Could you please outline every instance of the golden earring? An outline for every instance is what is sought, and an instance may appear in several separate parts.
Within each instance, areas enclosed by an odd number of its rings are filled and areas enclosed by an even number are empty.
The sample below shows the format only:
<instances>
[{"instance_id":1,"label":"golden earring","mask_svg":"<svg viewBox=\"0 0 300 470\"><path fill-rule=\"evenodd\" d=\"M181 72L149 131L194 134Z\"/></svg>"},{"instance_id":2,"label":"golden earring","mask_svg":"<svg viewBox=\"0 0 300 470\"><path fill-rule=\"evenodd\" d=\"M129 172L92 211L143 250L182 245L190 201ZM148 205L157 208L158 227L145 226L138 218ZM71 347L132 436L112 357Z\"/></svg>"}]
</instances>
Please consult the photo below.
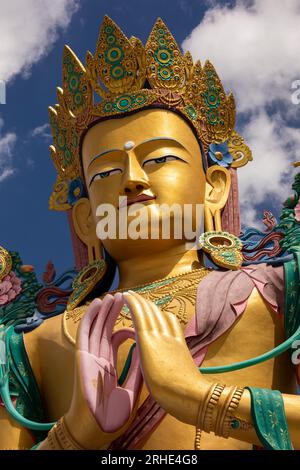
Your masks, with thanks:
<instances>
[{"instance_id":1,"label":"golden earring","mask_svg":"<svg viewBox=\"0 0 300 470\"><path fill-rule=\"evenodd\" d=\"M233 235L226 232L218 231L210 231L202 234L199 239L199 245L202 250L210 255L213 262L219 266L224 268L229 269L235 270L240 269L243 261L243 257L241 252L242 248L242 243L239 238Z\"/></svg>"},{"instance_id":2,"label":"golden earring","mask_svg":"<svg viewBox=\"0 0 300 470\"><path fill-rule=\"evenodd\" d=\"M68 300L67 310L71 310L78 306L96 286L104 277L106 273L108 268L106 263L103 259L99 259L90 263L80 271L80 272L73 282L73 291L71 295Z\"/></svg>"}]
</instances>

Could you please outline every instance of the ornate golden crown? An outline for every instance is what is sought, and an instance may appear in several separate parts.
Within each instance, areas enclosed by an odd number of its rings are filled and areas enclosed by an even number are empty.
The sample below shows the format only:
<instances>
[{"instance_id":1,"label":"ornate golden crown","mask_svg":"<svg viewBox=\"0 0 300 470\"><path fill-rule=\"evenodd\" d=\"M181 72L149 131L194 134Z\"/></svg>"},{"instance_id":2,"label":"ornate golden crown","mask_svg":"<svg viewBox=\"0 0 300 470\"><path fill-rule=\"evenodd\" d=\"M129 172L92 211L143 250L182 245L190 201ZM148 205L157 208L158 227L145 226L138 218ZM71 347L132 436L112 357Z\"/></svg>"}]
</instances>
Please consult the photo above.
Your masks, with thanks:
<instances>
[{"instance_id":1,"label":"ornate golden crown","mask_svg":"<svg viewBox=\"0 0 300 470\"><path fill-rule=\"evenodd\" d=\"M101 118L127 113L157 104L176 110L189 120L207 152L212 144L216 146L211 150L218 160L222 161L222 151L219 153L217 144L225 143L232 158L231 167L242 166L252 159L250 150L240 136L234 131L235 117L235 101L232 94L226 95L221 82L212 64L208 60L202 68L199 60L194 65L190 52L182 54L171 33L160 18L156 21L145 48L140 40L134 37L128 39L119 28L109 17L105 16L101 27L95 56L87 52L85 68L69 47L65 46L63 56L63 88L57 88L58 103L55 108L49 107L50 119L54 143L50 148L54 164L58 173L57 181L50 199L50 209L59 210L66 210L71 208L76 199L82 195L84 186L80 157L80 138L91 124Z\"/></svg>"}]
</instances>

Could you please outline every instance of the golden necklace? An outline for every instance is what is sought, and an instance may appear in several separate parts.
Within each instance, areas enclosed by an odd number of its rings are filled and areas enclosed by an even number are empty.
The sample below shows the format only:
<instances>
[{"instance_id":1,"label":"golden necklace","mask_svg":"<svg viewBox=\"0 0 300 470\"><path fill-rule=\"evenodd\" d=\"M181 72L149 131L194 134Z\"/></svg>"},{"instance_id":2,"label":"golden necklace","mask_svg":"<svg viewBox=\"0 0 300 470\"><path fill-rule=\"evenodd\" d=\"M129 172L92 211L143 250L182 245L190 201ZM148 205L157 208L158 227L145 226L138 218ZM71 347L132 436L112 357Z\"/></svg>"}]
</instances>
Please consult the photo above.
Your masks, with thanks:
<instances>
[{"instance_id":1,"label":"golden necklace","mask_svg":"<svg viewBox=\"0 0 300 470\"><path fill-rule=\"evenodd\" d=\"M101 298L108 293L113 294L117 292L124 292L129 289L142 295L145 299L153 302L163 311L174 314L184 327L188 322L187 311L187 304L190 303L193 307L195 306L197 287L202 280L211 270L203 267L191 271L182 273L178 275L168 277L149 283L129 288L118 289L105 293ZM90 302L78 307L70 311L66 311L63 315L63 331L70 341L70 335L67 330L66 322L71 319L75 323L79 322L83 316ZM116 322L116 325L122 324L121 327L133 327L129 309L124 305ZM71 342L75 344L73 337Z\"/></svg>"}]
</instances>

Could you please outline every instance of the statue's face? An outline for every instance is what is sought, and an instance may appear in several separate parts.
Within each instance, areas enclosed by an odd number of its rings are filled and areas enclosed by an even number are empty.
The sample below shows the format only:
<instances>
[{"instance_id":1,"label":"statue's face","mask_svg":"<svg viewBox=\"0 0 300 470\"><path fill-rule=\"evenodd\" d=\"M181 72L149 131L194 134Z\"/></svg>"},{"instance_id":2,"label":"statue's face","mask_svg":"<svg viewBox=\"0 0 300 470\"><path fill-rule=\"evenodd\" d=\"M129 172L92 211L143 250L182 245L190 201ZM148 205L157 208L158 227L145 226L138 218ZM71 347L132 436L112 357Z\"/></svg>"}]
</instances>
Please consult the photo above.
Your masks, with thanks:
<instances>
[{"instance_id":1,"label":"statue's face","mask_svg":"<svg viewBox=\"0 0 300 470\"><path fill-rule=\"evenodd\" d=\"M197 140L188 124L178 115L164 109L151 109L142 111L126 117L104 121L97 124L89 130L83 141L82 154L84 173L93 217L96 225L100 218L96 214L98 206L102 204L110 204L119 212L119 196L127 196L129 205L134 202L136 197L141 197L148 200L138 201L146 207L149 215L160 214L159 205L164 204L171 205L176 203L183 207L184 203L194 205L204 203L205 189L205 175L203 170L201 153ZM146 240L104 240L103 244L113 257L122 258L122 249L126 249L124 256L130 251L130 247L136 247L140 244L145 245ZM163 242L166 246L176 240ZM161 242L153 239L153 245Z\"/></svg>"}]
</instances>

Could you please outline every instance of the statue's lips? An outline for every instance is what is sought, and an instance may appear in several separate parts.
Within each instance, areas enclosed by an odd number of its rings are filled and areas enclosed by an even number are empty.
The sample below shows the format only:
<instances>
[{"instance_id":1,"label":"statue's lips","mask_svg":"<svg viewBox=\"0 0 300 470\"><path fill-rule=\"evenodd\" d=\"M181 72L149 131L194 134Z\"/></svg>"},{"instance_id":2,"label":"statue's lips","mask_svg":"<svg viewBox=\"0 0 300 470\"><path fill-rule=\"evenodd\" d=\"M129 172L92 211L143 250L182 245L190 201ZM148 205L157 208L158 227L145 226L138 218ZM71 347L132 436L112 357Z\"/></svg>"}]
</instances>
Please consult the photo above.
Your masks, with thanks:
<instances>
[{"instance_id":1,"label":"statue's lips","mask_svg":"<svg viewBox=\"0 0 300 470\"><path fill-rule=\"evenodd\" d=\"M135 203L151 200L153 200L157 197L144 194L142 194L133 198L128 198L123 200L120 205L119 208L121 208L127 205L127 206L131 205Z\"/></svg>"}]
</instances>

